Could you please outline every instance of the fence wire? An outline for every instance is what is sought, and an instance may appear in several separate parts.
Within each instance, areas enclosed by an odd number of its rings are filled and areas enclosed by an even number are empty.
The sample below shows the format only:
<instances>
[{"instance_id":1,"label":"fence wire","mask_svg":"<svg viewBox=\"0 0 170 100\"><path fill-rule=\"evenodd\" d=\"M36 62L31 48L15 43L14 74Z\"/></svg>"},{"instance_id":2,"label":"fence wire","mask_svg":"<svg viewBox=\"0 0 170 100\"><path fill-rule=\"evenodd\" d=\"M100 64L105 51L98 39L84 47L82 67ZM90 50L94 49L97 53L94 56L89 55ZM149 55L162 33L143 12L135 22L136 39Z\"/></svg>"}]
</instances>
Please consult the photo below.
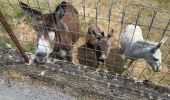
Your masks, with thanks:
<instances>
[{"instance_id":1,"label":"fence wire","mask_svg":"<svg viewBox=\"0 0 170 100\"><path fill-rule=\"evenodd\" d=\"M72 3L74 7L78 10L79 14L80 23L81 31L77 33L80 34L80 39L73 45L72 43L64 45L70 45L75 47L71 50L74 63L88 66L95 67L98 62L95 54L99 51L95 49L91 49L87 47L85 42L86 38L89 34L87 34L88 28L91 24L100 24L106 28L104 29L108 32L112 29L116 30L114 31L110 47L111 49L108 56L106 60L102 66L98 66L101 70L105 70L105 68L110 72L135 77L139 80L142 79L146 80L150 80L157 83L170 85L170 81L169 77L170 77L169 69L170 63L170 39L161 47L162 59L162 69L160 72L156 72L152 71L151 67L142 59L135 61L131 66L134 71L129 71L123 68L124 64L124 56L121 52L121 47L119 41L120 35L125 29L128 24L132 24L140 26L142 29L145 41L143 45L143 49L146 41L152 41L159 42L164 37L170 37L170 29L169 27L170 21L169 17L170 13L169 11L145 5L128 3L123 1L97 0L92 1L88 0L80 0L82 1L74 0L67 0ZM52 16L52 22L55 27L48 26L46 23L42 26L43 25L38 24L37 20L32 19L24 13L20 7L19 2L25 2L28 6L41 12L43 16L47 13L53 13L56 6L63 1L57 0L16 0L12 1L8 0L0 0L0 6L1 10L6 17L7 21L11 24L16 35L24 48L26 48L27 52L31 52L35 53L37 46L37 38L39 37L37 34L42 32L41 28L45 29L44 31L52 30L59 31L67 31L60 29L56 29L57 26ZM62 46L65 43L54 41L49 44L57 43ZM32 26L39 27L36 33ZM44 19L45 17L42 17L44 23L49 19ZM32 8L31 10L34 18L37 16L33 14ZM95 80L95 79L88 77L88 79ZM69 12L64 14L69 16ZM4 36L4 34L0 34L0 36ZM142 49L139 54L141 56ZM72 31L66 30L70 33ZM5 33L2 30L1 33ZM2 26L0 28L3 29Z\"/></svg>"}]
</instances>

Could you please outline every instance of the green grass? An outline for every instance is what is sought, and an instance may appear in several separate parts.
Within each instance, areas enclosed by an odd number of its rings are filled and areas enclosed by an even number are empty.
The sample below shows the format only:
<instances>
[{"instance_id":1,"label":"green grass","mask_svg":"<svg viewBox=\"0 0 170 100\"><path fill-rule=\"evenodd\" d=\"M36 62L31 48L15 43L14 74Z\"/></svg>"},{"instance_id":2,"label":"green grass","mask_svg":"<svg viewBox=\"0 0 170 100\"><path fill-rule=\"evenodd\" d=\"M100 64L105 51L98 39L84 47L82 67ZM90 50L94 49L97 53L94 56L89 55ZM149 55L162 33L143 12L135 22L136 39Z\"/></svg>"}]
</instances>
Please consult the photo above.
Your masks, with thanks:
<instances>
[{"instance_id":1,"label":"green grass","mask_svg":"<svg viewBox=\"0 0 170 100\"><path fill-rule=\"evenodd\" d=\"M35 52L35 45L33 43L29 43L25 45L24 48L26 48L26 51L33 53Z\"/></svg>"},{"instance_id":2,"label":"green grass","mask_svg":"<svg viewBox=\"0 0 170 100\"><path fill-rule=\"evenodd\" d=\"M0 36L0 48L4 48L5 47L9 44L11 44L12 48L15 48L15 46L11 39L7 36ZM23 46L26 50L28 52L34 53L35 51L35 47L34 43L29 43Z\"/></svg>"},{"instance_id":3,"label":"green grass","mask_svg":"<svg viewBox=\"0 0 170 100\"><path fill-rule=\"evenodd\" d=\"M0 48L2 48L6 46L7 44L11 44L13 48L14 46L14 45L10 38L9 38L5 36L0 36Z\"/></svg>"}]
</instances>

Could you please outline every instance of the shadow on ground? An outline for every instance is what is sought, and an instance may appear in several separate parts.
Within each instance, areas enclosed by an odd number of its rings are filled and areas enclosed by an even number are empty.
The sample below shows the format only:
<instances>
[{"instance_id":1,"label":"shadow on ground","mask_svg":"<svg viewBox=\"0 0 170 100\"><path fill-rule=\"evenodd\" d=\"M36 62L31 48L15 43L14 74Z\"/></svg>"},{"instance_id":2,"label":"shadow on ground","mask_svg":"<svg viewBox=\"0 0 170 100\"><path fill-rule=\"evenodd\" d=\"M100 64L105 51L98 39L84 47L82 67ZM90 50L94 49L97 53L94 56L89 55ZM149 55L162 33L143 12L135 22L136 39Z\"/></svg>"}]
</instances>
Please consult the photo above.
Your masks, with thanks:
<instances>
[{"instance_id":1,"label":"shadow on ground","mask_svg":"<svg viewBox=\"0 0 170 100\"><path fill-rule=\"evenodd\" d=\"M106 61L105 65L108 71L116 73L121 74L125 71L124 70L122 67L124 64L124 60L121 55L120 48L111 48L110 53ZM97 63L96 58L96 57L95 53L91 50L85 47L87 46L83 45L79 47L78 50L78 54L77 56L79 57L77 57L80 64L88 66L95 67Z\"/></svg>"}]
</instances>

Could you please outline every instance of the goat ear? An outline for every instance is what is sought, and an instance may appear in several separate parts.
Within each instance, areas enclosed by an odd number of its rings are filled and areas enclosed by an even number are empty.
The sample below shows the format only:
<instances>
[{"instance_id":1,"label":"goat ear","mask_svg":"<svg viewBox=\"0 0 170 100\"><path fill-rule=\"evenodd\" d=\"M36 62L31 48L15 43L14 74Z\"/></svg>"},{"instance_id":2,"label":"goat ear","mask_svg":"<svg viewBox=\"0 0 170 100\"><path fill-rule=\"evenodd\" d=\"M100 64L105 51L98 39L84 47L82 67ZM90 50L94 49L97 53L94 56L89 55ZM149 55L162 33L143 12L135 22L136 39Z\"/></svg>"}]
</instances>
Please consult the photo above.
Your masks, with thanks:
<instances>
[{"instance_id":1,"label":"goat ear","mask_svg":"<svg viewBox=\"0 0 170 100\"><path fill-rule=\"evenodd\" d=\"M113 36L114 30L113 28L108 34L107 37L110 38Z\"/></svg>"},{"instance_id":2,"label":"goat ear","mask_svg":"<svg viewBox=\"0 0 170 100\"><path fill-rule=\"evenodd\" d=\"M167 37L163 38L152 50L154 52L161 47L161 45L165 43L167 41Z\"/></svg>"},{"instance_id":3,"label":"goat ear","mask_svg":"<svg viewBox=\"0 0 170 100\"><path fill-rule=\"evenodd\" d=\"M38 17L42 16L42 13L36 10L31 8L26 4L22 2L19 2L20 7L28 14L33 18L37 19Z\"/></svg>"},{"instance_id":4,"label":"goat ear","mask_svg":"<svg viewBox=\"0 0 170 100\"><path fill-rule=\"evenodd\" d=\"M164 37L160 42L162 43L160 44L163 44L167 41L168 37Z\"/></svg>"},{"instance_id":5,"label":"goat ear","mask_svg":"<svg viewBox=\"0 0 170 100\"><path fill-rule=\"evenodd\" d=\"M66 10L66 5L68 4L64 1L60 4L59 4L55 10L55 15L56 19L61 19L63 17Z\"/></svg>"}]
</instances>

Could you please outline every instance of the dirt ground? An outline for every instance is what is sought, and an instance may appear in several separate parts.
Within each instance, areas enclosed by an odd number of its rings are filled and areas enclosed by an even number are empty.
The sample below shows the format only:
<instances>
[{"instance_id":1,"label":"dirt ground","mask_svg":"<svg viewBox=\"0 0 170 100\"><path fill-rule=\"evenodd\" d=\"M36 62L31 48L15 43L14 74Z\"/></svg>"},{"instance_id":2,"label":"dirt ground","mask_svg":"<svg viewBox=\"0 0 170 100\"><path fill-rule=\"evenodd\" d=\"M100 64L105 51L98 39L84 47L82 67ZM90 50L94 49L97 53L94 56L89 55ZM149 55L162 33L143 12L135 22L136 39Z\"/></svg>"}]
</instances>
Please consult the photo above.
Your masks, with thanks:
<instances>
[{"instance_id":1,"label":"dirt ground","mask_svg":"<svg viewBox=\"0 0 170 100\"><path fill-rule=\"evenodd\" d=\"M16 50L11 48L1 48L0 53L0 66L1 64L0 71L0 75L5 78L0 78L2 80L0 86L1 90L6 87L5 91L0 91L0 95L1 95L6 99L13 100L11 97L6 97L8 93L12 95L10 96L14 98L20 97L18 95L22 96L22 98L25 98L25 95L29 97L30 95L34 98L34 97L40 99L44 97L45 98L51 97L51 100L59 98L67 100L75 99L80 100L106 100L111 99L122 100L126 99L127 100L133 100L140 99L138 100L161 99L170 99L169 94L170 94L170 90L168 87L153 83L147 80L144 81L129 77L123 77L116 74L112 74L108 73L98 72L92 67L85 66L79 65L75 65L71 63L56 60L52 63L41 65L34 64L28 65L25 64L22 58ZM11 93L11 91L16 91L16 93Z\"/></svg>"}]
</instances>

